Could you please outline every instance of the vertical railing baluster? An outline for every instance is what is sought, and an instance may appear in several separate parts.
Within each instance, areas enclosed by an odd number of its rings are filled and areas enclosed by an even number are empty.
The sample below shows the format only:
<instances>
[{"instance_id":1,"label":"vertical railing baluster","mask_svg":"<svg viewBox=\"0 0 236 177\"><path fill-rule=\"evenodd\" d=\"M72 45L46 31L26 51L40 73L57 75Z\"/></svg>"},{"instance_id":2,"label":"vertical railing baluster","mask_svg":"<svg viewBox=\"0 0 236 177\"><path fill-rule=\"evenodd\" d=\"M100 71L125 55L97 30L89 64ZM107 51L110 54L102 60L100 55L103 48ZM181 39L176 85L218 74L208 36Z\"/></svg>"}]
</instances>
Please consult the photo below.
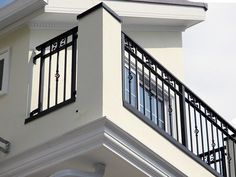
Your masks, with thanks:
<instances>
[{"instance_id":1,"label":"vertical railing baluster","mask_svg":"<svg viewBox=\"0 0 236 177\"><path fill-rule=\"evenodd\" d=\"M177 100L176 96L176 92L174 92L174 96L175 108L175 112L176 126L176 137L178 142L179 140L179 131L178 128L179 130L178 124L178 120L177 107L177 102L176 98ZM174 80L174 87L176 90L176 83Z\"/></svg>"},{"instance_id":2,"label":"vertical railing baluster","mask_svg":"<svg viewBox=\"0 0 236 177\"><path fill-rule=\"evenodd\" d=\"M149 77L148 81L149 85L149 98L150 112L150 120L152 121L153 120L152 117L152 95L151 82L151 72L149 68Z\"/></svg>"},{"instance_id":3,"label":"vertical railing baluster","mask_svg":"<svg viewBox=\"0 0 236 177\"><path fill-rule=\"evenodd\" d=\"M231 163L230 165L231 161L230 151L229 142L229 138L228 134L226 139L227 149L227 157L228 169L228 173L229 177L231 177ZM225 126L226 129L227 134L228 132L228 127L226 124L226 128Z\"/></svg>"},{"instance_id":4,"label":"vertical railing baluster","mask_svg":"<svg viewBox=\"0 0 236 177\"><path fill-rule=\"evenodd\" d=\"M189 138L190 136L189 140L190 138L190 143L189 143L191 148L191 152L193 152L193 146L192 133L192 129L191 114L191 110L190 103L188 103L188 117L189 121L188 119L189 127ZM190 100L190 96L188 92L188 97L187 95L188 100Z\"/></svg>"},{"instance_id":5,"label":"vertical railing baluster","mask_svg":"<svg viewBox=\"0 0 236 177\"><path fill-rule=\"evenodd\" d=\"M135 71L136 75L135 73L136 78L136 82L135 83L136 89L135 93L136 97L136 109L139 110L139 106L138 91L138 86L139 88L138 82L139 84L138 79L138 66L137 62L138 62L136 58L135 59ZM137 48L135 48L135 53L137 56Z\"/></svg>"},{"instance_id":6,"label":"vertical railing baluster","mask_svg":"<svg viewBox=\"0 0 236 177\"><path fill-rule=\"evenodd\" d=\"M217 127L216 130L217 141L218 151L218 155L220 159L220 154L219 147L220 149L219 136L219 132L217 131L219 131ZM219 160L219 173L221 174L222 173L221 168L221 164ZM216 118L216 123L218 126L217 120Z\"/></svg>"},{"instance_id":7,"label":"vertical railing baluster","mask_svg":"<svg viewBox=\"0 0 236 177\"><path fill-rule=\"evenodd\" d=\"M158 103L158 79L156 74L155 77L156 90L155 95L156 93L156 123L158 127L160 126L159 122L159 118ZM155 70L157 74L157 65L155 65Z\"/></svg>"},{"instance_id":8,"label":"vertical railing baluster","mask_svg":"<svg viewBox=\"0 0 236 177\"><path fill-rule=\"evenodd\" d=\"M128 68L129 66L128 73L128 77L129 91L129 104L132 104L131 99L131 95L132 97L131 92L131 82L133 78L132 79L131 68L131 63L130 54L128 54Z\"/></svg>"},{"instance_id":9,"label":"vertical railing baluster","mask_svg":"<svg viewBox=\"0 0 236 177\"><path fill-rule=\"evenodd\" d=\"M216 145L215 142L214 131L213 127L213 123L211 121L211 130L212 142L211 146L212 145L213 152L214 164L214 169L216 169L216 158L215 145ZM210 118L213 118L211 116L210 114Z\"/></svg>"},{"instance_id":10,"label":"vertical railing baluster","mask_svg":"<svg viewBox=\"0 0 236 177\"><path fill-rule=\"evenodd\" d=\"M170 123L169 128L170 126L170 135L173 136L173 129L172 131L173 126L172 123L173 125L172 120L172 108L171 101L170 92L170 88L168 85L168 104L169 102L168 107L169 119ZM168 81L170 85L170 80L168 77Z\"/></svg>"},{"instance_id":11,"label":"vertical railing baluster","mask_svg":"<svg viewBox=\"0 0 236 177\"><path fill-rule=\"evenodd\" d=\"M164 81L162 81L162 100L163 104L162 108L163 116L163 125L164 123L163 127L164 131L166 130L165 126L166 128L165 114L165 97L164 93L165 95L164 90ZM161 75L163 79L164 76L163 71L161 71Z\"/></svg>"},{"instance_id":12,"label":"vertical railing baluster","mask_svg":"<svg viewBox=\"0 0 236 177\"><path fill-rule=\"evenodd\" d=\"M230 140L232 141L233 155L232 153L233 157L234 165L233 163L234 171L234 177L236 177L236 163L235 159L236 161L235 157L236 153L235 155L235 144L234 140Z\"/></svg>"},{"instance_id":13,"label":"vertical railing baluster","mask_svg":"<svg viewBox=\"0 0 236 177\"><path fill-rule=\"evenodd\" d=\"M198 136L199 130L197 124L196 110L194 106L193 108L194 112L194 117L195 131L194 129L196 140L196 145L197 157L199 154L199 149ZM195 107L195 104L194 105Z\"/></svg>"},{"instance_id":14,"label":"vertical railing baluster","mask_svg":"<svg viewBox=\"0 0 236 177\"><path fill-rule=\"evenodd\" d=\"M40 68L39 83L39 87L38 102L38 112L42 111L43 107L43 87L44 71L44 64L45 58L43 56L45 52L45 48L42 48L41 51L41 55L42 57L40 59Z\"/></svg>"},{"instance_id":15,"label":"vertical railing baluster","mask_svg":"<svg viewBox=\"0 0 236 177\"><path fill-rule=\"evenodd\" d=\"M182 144L186 147L188 147L188 139L187 134L188 136L187 131L187 125L186 114L185 99L185 89L184 85L180 85L180 89L179 87L181 94L181 96L179 100L180 100L180 114L181 132ZM190 122L190 117L189 120Z\"/></svg>"},{"instance_id":16,"label":"vertical railing baluster","mask_svg":"<svg viewBox=\"0 0 236 177\"><path fill-rule=\"evenodd\" d=\"M206 131L207 145L208 154L207 159L208 165L210 165L210 151L209 138L208 126L208 122L206 117L205 117ZM206 108L204 112L205 112L206 115Z\"/></svg>"},{"instance_id":17,"label":"vertical railing baluster","mask_svg":"<svg viewBox=\"0 0 236 177\"><path fill-rule=\"evenodd\" d=\"M204 149L204 145L203 132L202 119L202 117L201 112L200 114L199 112L200 119L200 123L201 135L201 139L202 149L202 153L206 152L205 151ZM200 108L201 110L201 105Z\"/></svg>"},{"instance_id":18,"label":"vertical railing baluster","mask_svg":"<svg viewBox=\"0 0 236 177\"><path fill-rule=\"evenodd\" d=\"M64 88L63 99L65 102L66 98L66 84L67 70L67 47L65 47L65 54L64 63L65 61L64 66ZM65 46L67 43L67 36L65 39Z\"/></svg>"},{"instance_id":19,"label":"vertical railing baluster","mask_svg":"<svg viewBox=\"0 0 236 177\"><path fill-rule=\"evenodd\" d=\"M50 53L49 59L49 67L48 82L48 98L47 102L48 100L47 107L48 109L50 106L50 97L51 93L50 95L51 89L50 90L51 82L51 62L52 56ZM49 49L50 51L48 52L51 52L52 48L52 44L51 43Z\"/></svg>"},{"instance_id":20,"label":"vertical railing baluster","mask_svg":"<svg viewBox=\"0 0 236 177\"><path fill-rule=\"evenodd\" d=\"M143 86L143 99L142 97L143 101L143 114L146 115L146 110L145 105L146 107L145 100L145 69L143 63L142 65L142 72ZM142 54L142 61L144 61L144 54Z\"/></svg>"},{"instance_id":21,"label":"vertical railing baluster","mask_svg":"<svg viewBox=\"0 0 236 177\"><path fill-rule=\"evenodd\" d=\"M59 48L60 43L58 39L56 43L57 44L56 47L57 49L56 48L57 51L57 55L56 66L56 74L55 75L56 79L56 83L55 98L55 104L59 103L58 102L58 83L60 75L59 74L59 56L60 52L61 51L57 50L58 48L59 50Z\"/></svg>"},{"instance_id":22,"label":"vertical railing baluster","mask_svg":"<svg viewBox=\"0 0 236 177\"><path fill-rule=\"evenodd\" d=\"M226 167L226 163L225 160L226 160L225 157L226 159L225 154L225 150L224 139L224 135L222 131L221 132L222 146L223 150L221 151L222 161L222 173L224 177L228 176L227 175ZM223 130L224 129L223 126L222 122L221 124L220 122L220 126Z\"/></svg>"}]
</instances>

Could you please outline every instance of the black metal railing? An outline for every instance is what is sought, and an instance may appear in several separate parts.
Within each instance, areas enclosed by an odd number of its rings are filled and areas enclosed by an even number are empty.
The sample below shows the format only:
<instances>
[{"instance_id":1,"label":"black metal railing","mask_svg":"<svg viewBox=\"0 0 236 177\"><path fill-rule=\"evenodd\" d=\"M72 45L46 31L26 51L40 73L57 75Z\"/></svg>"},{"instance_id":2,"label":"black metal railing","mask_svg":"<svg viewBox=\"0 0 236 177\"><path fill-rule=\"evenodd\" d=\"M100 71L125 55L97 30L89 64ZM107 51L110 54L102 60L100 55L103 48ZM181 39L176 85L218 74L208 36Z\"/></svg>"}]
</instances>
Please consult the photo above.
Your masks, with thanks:
<instances>
[{"instance_id":1,"label":"black metal railing","mask_svg":"<svg viewBox=\"0 0 236 177\"><path fill-rule=\"evenodd\" d=\"M25 123L27 123L59 108L75 101L76 93L76 62L77 40L77 35L78 27L74 27L74 28L36 47L36 50L40 52L33 58L34 65L33 68L32 95L30 112L30 116L26 119Z\"/></svg>"},{"instance_id":2,"label":"black metal railing","mask_svg":"<svg viewBox=\"0 0 236 177\"><path fill-rule=\"evenodd\" d=\"M236 176L236 162L235 151L236 141L234 137L236 130L211 108L197 96L187 87L159 63L141 47L130 38L126 34L122 33L122 39L123 87L123 105L132 112L164 136L177 145L184 151L216 175L234 177Z\"/></svg>"}]
</instances>

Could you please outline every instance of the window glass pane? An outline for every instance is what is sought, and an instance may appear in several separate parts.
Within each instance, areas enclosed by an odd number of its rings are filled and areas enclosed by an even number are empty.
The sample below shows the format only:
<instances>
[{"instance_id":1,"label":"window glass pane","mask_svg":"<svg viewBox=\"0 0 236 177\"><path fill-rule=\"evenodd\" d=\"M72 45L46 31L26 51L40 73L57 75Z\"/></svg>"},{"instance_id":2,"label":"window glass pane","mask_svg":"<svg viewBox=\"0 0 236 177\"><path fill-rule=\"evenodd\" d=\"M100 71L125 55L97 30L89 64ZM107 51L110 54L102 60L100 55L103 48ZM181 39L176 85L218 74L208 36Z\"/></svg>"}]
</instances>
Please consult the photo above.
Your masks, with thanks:
<instances>
[{"instance_id":1,"label":"window glass pane","mask_svg":"<svg viewBox=\"0 0 236 177\"><path fill-rule=\"evenodd\" d=\"M134 74L131 70L131 74L130 76L128 68L125 67L125 99L126 101L131 103L132 106L135 106L136 104L136 79L135 72ZM130 81L130 85L129 83ZM131 101L130 99L131 97ZM132 93L129 93L130 92Z\"/></svg>"},{"instance_id":2,"label":"window glass pane","mask_svg":"<svg viewBox=\"0 0 236 177\"><path fill-rule=\"evenodd\" d=\"M138 91L139 104L138 107L140 112L145 115L148 119L152 119L153 122L157 125L159 125L159 127L164 128L163 111L163 102L159 97L157 101L156 96L155 94L151 93L151 99L150 101L150 96L149 89L144 89L144 88L141 81L138 81L139 86L139 90L136 91L136 75L134 71L131 67L131 75L130 77L129 70L126 66L124 70L125 74L125 101L129 102L131 105L135 107L136 105L137 98L136 97L136 92ZM144 102L145 100L145 104L144 106ZM145 106L145 110L144 112L144 108ZM152 115L151 117L151 113L152 111ZM145 83L147 83L146 80ZM155 86L152 87L155 88ZM155 93L157 91L153 92ZM129 81L130 79L130 83Z\"/></svg>"}]
</instances>

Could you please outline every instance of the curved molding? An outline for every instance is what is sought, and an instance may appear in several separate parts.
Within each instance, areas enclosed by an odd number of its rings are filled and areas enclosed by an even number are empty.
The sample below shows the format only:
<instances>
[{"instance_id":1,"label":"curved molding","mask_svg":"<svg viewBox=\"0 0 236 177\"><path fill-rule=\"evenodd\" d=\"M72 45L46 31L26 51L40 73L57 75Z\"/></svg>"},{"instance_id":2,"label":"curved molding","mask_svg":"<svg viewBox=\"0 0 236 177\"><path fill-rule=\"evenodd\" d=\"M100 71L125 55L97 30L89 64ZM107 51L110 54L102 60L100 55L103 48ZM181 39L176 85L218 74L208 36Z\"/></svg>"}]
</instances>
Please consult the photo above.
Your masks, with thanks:
<instances>
[{"instance_id":1,"label":"curved molding","mask_svg":"<svg viewBox=\"0 0 236 177\"><path fill-rule=\"evenodd\" d=\"M95 163L95 172L91 173L93 172L85 172L75 169L77 170L73 169L67 169L60 171L57 172L50 176L51 177L69 177L67 176L76 177L102 177L104 175L105 169L105 165L101 163L97 163L96 165Z\"/></svg>"}]
</instances>

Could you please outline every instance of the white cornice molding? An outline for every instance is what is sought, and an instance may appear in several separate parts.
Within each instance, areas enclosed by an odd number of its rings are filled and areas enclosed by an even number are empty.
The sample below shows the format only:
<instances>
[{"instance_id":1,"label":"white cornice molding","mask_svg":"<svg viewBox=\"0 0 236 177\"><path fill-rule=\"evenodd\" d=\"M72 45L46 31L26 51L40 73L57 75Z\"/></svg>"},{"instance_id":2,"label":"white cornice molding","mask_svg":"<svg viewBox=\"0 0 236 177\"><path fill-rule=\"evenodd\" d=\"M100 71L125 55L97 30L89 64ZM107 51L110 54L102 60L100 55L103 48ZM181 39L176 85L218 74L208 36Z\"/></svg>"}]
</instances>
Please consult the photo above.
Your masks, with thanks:
<instances>
[{"instance_id":1,"label":"white cornice molding","mask_svg":"<svg viewBox=\"0 0 236 177\"><path fill-rule=\"evenodd\" d=\"M2 34L12 30L12 29L17 27L21 25L29 20L34 17L34 16L40 14L38 13L43 11L42 10L46 4L47 3L43 0L16 0L9 5L1 9L0 14L0 35L2 35Z\"/></svg>"},{"instance_id":2,"label":"white cornice molding","mask_svg":"<svg viewBox=\"0 0 236 177\"><path fill-rule=\"evenodd\" d=\"M130 32L143 32L141 31L149 32L181 32L185 31L186 27L187 26L172 26L156 25L136 25L132 24L126 25L125 23L122 27L122 30Z\"/></svg>"},{"instance_id":3,"label":"white cornice molding","mask_svg":"<svg viewBox=\"0 0 236 177\"><path fill-rule=\"evenodd\" d=\"M29 24L29 28L35 30L45 29L48 30L66 30L72 28L78 24L76 23L52 23L46 22L48 23L44 22L46 23L42 22L30 22Z\"/></svg>"},{"instance_id":4,"label":"white cornice molding","mask_svg":"<svg viewBox=\"0 0 236 177\"><path fill-rule=\"evenodd\" d=\"M149 176L158 176L162 177L173 176L183 177L185 175L165 161L141 143L137 141L132 137L111 122L105 118L101 118L101 119L86 125L62 136L56 139L34 148L17 156L1 162L0 165L0 177L23 177L53 165L75 157L98 148L105 147L121 157L141 171Z\"/></svg>"},{"instance_id":5,"label":"white cornice molding","mask_svg":"<svg viewBox=\"0 0 236 177\"><path fill-rule=\"evenodd\" d=\"M74 8L64 7L48 6L45 7L45 12L56 13L65 13L70 14L70 13L74 14L78 14L77 15L85 11L91 7L89 5L87 8L83 8L75 7Z\"/></svg>"}]
</instances>

